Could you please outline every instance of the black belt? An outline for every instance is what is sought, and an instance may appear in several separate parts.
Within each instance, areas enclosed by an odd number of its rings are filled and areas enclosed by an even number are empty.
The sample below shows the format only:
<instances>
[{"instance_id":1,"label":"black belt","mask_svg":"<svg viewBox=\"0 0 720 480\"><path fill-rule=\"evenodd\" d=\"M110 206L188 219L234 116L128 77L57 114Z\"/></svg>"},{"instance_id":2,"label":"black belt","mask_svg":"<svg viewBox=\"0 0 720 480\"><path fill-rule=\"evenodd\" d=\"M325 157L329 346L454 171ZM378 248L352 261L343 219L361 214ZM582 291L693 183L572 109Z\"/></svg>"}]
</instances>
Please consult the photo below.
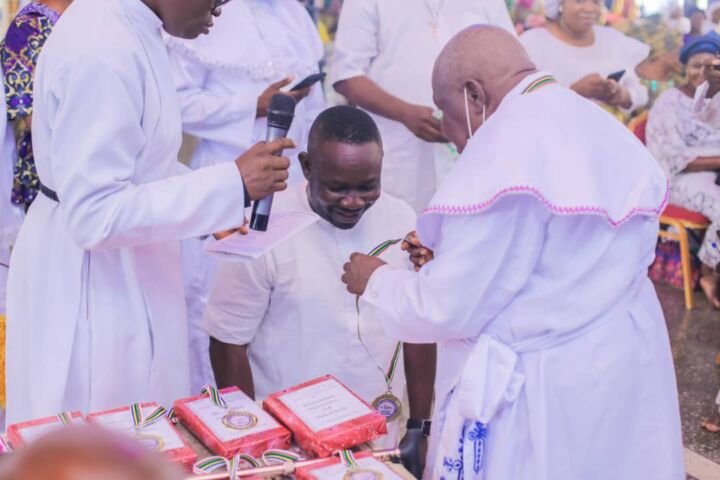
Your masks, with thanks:
<instances>
[{"instance_id":1,"label":"black belt","mask_svg":"<svg viewBox=\"0 0 720 480\"><path fill-rule=\"evenodd\" d=\"M59 198L56 192L55 192L47 187L41 182L39 182L39 189L42 194L46 197L51 200L59 203Z\"/></svg>"}]
</instances>

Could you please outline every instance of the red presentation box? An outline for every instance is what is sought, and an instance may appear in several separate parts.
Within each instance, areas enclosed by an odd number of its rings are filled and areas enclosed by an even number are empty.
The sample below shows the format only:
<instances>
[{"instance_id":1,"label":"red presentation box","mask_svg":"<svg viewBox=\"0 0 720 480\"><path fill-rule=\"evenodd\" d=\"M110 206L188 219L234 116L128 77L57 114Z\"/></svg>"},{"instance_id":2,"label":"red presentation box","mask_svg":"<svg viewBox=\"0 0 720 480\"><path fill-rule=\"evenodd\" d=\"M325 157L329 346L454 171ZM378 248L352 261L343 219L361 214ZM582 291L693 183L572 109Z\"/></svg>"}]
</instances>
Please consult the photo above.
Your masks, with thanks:
<instances>
[{"instance_id":1,"label":"red presentation box","mask_svg":"<svg viewBox=\"0 0 720 480\"><path fill-rule=\"evenodd\" d=\"M130 408L129 406L90 414L86 417L89 422L134 438L149 449L159 451L168 457L173 462L182 464L187 470L191 470L197 456L187 441L183 438L169 419L165 416L155 422L140 429L135 429ZM157 403L141 403L143 416L148 417L157 407Z\"/></svg>"},{"instance_id":2,"label":"red presentation box","mask_svg":"<svg viewBox=\"0 0 720 480\"><path fill-rule=\"evenodd\" d=\"M174 406L175 414L187 427L196 436L215 454L228 458L238 454L245 454L260 458L264 452L270 449L288 449L291 444L291 433L251 399L236 387L230 387L219 391L229 407L225 409L215 405L208 395L204 394L176 401Z\"/></svg>"},{"instance_id":3,"label":"red presentation box","mask_svg":"<svg viewBox=\"0 0 720 480\"><path fill-rule=\"evenodd\" d=\"M298 480L403 480L403 477L399 475L386 464L372 457L370 453L355 453L357 467L349 468L343 464L338 457L329 458L322 462L308 467L299 468L295 472L295 478Z\"/></svg>"},{"instance_id":4,"label":"red presentation box","mask_svg":"<svg viewBox=\"0 0 720 480\"><path fill-rule=\"evenodd\" d=\"M332 376L328 375L271 395L264 401L264 408L281 420L294 434L296 443L304 450L320 457L327 457L340 450L351 448L375 439L387 433L386 418Z\"/></svg>"},{"instance_id":5,"label":"red presentation box","mask_svg":"<svg viewBox=\"0 0 720 480\"><path fill-rule=\"evenodd\" d=\"M65 424L56 416L34 420L17 424L11 425L7 428L7 438L14 449L28 444L50 432L63 427ZM84 416L79 412L72 412L70 416L73 422L84 423Z\"/></svg>"}]
</instances>

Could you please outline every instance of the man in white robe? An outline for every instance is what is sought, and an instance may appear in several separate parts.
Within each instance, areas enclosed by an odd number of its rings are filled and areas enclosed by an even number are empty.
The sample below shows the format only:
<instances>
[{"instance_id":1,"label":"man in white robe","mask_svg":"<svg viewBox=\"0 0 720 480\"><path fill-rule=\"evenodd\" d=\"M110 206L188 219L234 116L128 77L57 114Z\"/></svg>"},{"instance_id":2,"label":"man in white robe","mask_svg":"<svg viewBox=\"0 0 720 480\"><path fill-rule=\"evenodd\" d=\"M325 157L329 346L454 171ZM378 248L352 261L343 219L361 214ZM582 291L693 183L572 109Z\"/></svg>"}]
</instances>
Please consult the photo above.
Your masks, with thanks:
<instances>
[{"instance_id":1,"label":"man in white robe","mask_svg":"<svg viewBox=\"0 0 720 480\"><path fill-rule=\"evenodd\" d=\"M667 181L657 163L628 130L602 110L556 83L552 77L536 70L515 38L491 26L466 29L450 42L437 61L433 76L434 99L444 113L443 131L462 151L461 159L418 222L418 239L428 249L418 273L392 269L377 259L354 253L343 278L352 294L362 294L361 308L374 306L389 335L416 342L439 342L434 431L426 479L546 480L573 479L593 480L649 478L675 480L685 479L677 392L668 336L660 305L646 271L654 257L659 215L667 202Z\"/></svg>"},{"instance_id":2,"label":"man in white robe","mask_svg":"<svg viewBox=\"0 0 720 480\"><path fill-rule=\"evenodd\" d=\"M69 7L45 47L36 75L33 125L35 157L43 194L32 204L19 235L11 263L8 290L7 359L8 423L55 414L62 410L98 410L141 401L156 401L166 405L189 393L186 318L182 286L178 239L202 236L243 225L245 202L285 188L289 159L271 156L274 151L295 146L289 139L257 146L235 161L192 172L176 161L181 141L181 117L161 30L190 39L210 30L216 8L214 0L77 0Z\"/></svg>"},{"instance_id":3,"label":"man in white robe","mask_svg":"<svg viewBox=\"0 0 720 480\"><path fill-rule=\"evenodd\" d=\"M307 76L318 72L324 51L315 25L302 4L296 0L236 0L223 5L222 16L217 19L210 34L191 40L165 36L178 95L180 99L184 131L201 140L193 154L190 166L195 169L232 161L266 135L266 111L270 97L281 90L288 90ZM216 267L213 258L204 252L201 239L188 239L181 244L186 302L188 311L191 373L191 389L196 392L212 380L208 351L208 337L200 325L206 307L208 292ZM288 135L299 147L303 147L313 120L325 107L322 84L288 93L298 101L294 120ZM300 148L285 152L291 159L290 184L302 181L302 172L296 157Z\"/></svg>"},{"instance_id":4,"label":"man in white robe","mask_svg":"<svg viewBox=\"0 0 720 480\"><path fill-rule=\"evenodd\" d=\"M515 33L505 2L501 0L391 0L345 0L340 13L331 78L336 90L347 98L350 103L359 106L372 114L383 135L385 153L384 170L384 189L389 193L407 202L419 213L426 207L436 188L436 168L441 173L447 171L451 166L456 154L440 131L440 122L432 106L431 76L433 63L441 49L451 37L465 27L479 23L496 25Z\"/></svg>"},{"instance_id":5,"label":"man in white robe","mask_svg":"<svg viewBox=\"0 0 720 480\"><path fill-rule=\"evenodd\" d=\"M220 262L205 317L206 330L211 336L211 355L218 387L236 385L258 400L276 392L326 374L332 374L370 404L389 390L398 399L405 397L406 379L408 395L400 413L388 421L388 434L373 444L378 448L395 448L410 417L410 427L430 421L435 365L435 345L403 345L402 357L397 340L385 334L380 323L357 309L354 299L348 297L338 276L347 257L356 250L368 252L390 240L400 240L415 225L416 215L407 204L381 191L382 144L376 125L366 113L353 107L336 106L320 114L311 131L308 151L300 157L307 180L274 197L273 211L300 211L318 214L320 220L254 262ZM409 269L411 265L397 241L378 255L394 267ZM419 448L423 438L411 429L402 446ZM395 360L397 367L389 380L385 374ZM419 475L422 471L418 461L408 463Z\"/></svg>"}]
</instances>

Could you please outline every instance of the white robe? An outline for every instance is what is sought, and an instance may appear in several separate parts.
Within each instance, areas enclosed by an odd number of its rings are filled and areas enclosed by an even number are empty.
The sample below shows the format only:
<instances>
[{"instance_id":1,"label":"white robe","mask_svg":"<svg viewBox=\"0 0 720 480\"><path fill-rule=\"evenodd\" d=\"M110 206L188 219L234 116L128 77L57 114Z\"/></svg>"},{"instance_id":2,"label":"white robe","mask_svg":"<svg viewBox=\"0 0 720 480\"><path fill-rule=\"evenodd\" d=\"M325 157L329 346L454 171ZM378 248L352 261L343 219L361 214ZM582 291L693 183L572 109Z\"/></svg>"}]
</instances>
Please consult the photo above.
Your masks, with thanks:
<instances>
[{"instance_id":1,"label":"white robe","mask_svg":"<svg viewBox=\"0 0 720 480\"><path fill-rule=\"evenodd\" d=\"M7 362L8 418L10 423L54 414L62 410L94 411L141 401L156 401L166 405L189 392L186 325L178 239L200 236L239 225L243 218L243 187L236 165L229 163L191 172L176 161L181 141L180 111L161 34L161 20L140 0L76 0L67 10L44 49L36 73L33 130L36 163L40 179L60 197L60 204L40 195L32 205L21 229L12 259L8 288Z\"/></svg>"},{"instance_id":2,"label":"white robe","mask_svg":"<svg viewBox=\"0 0 720 480\"><path fill-rule=\"evenodd\" d=\"M407 102L433 108L431 77L434 61L446 43L463 28L480 23L499 26L515 34L505 3L501 0L485 0L481 1L459 0L432 1L428 0L345 0L339 19L331 81L336 82L359 76L367 76L388 93ZM446 144L430 144L418 138L402 124L377 115L373 116L383 136L384 157L383 168L383 188L389 193L407 202L419 213L426 207L436 188L436 161L442 164L449 162L452 155ZM433 34L431 8L438 8L437 34Z\"/></svg>"},{"instance_id":3,"label":"white robe","mask_svg":"<svg viewBox=\"0 0 720 480\"><path fill-rule=\"evenodd\" d=\"M551 72L560 83L568 87L588 75L596 73L603 77L622 70L626 71L619 83L629 91L632 104L628 112L648 104L648 92L635 73L635 68L648 57L650 50L649 46L610 27L594 26L595 41L593 45L585 47L577 47L564 42L542 27L529 30L520 36L520 40L538 69Z\"/></svg>"},{"instance_id":4,"label":"white robe","mask_svg":"<svg viewBox=\"0 0 720 480\"><path fill-rule=\"evenodd\" d=\"M332 374L369 403L388 389L379 367L387 372L397 341L386 335L380 323L363 311L359 319L354 296L349 294L340 280L344 263L352 252L359 250L367 252L385 241L402 238L414 228L416 216L407 204L387 194L383 194L353 229L339 229L322 219L285 242L258 260L251 262L220 262L204 321L208 333L222 342L237 345L249 345L248 353L252 368L256 397L262 399L273 393L326 374ZM308 202L305 182L275 196L273 210L313 212ZM394 267L409 269L407 254L396 244L382 253L380 258ZM375 444L381 448L395 448L403 422L399 419L389 425L389 434ZM405 390L405 376L401 357L393 381L393 392L401 399ZM363 341L370 351L371 358L358 339L358 325L361 329ZM408 411L406 402L404 419Z\"/></svg>"},{"instance_id":5,"label":"white robe","mask_svg":"<svg viewBox=\"0 0 720 480\"><path fill-rule=\"evenodd\" d=\"M361 303L375 306L389 334L410 342L439 342L436 404L427 478L510 480L629 480L639 478L684 480L679 410L673 366L663 314L646 270L654 258L659 216L667 200L666 179L652 157L620 123L591 103L555 84L525 95L520 93L537 76L531 76L518 85L473 137L458 163L417 224L421 241L435 251L435 258L417 274L383 267L372 276ZM526 132L525 142L516 142L516 131Z\"/></svg>"},{"instance_id":6,"label":"white robe","mask_svg":"<svg viewBox=\"0 0 720 480\"><path fill-rule=\"evenodd\" d=\"M295 84L311 73L317 73L324 51L317 29L301 3L296 0L236 0L225 5L210 34L194 40L183 40L165 35L176 86L181 105L184 131L200 139L191 159L191 167L195 169L232 161L257 142L265 139L267 118L256 118L257 97L271 84L289 76L295 77ZM190 344L191 388L195 393L213 379L208 353L208 337L200 325L207 302L208 292L216 267L215 259L204 252L202 242L195 238L182 242L183 273L189 324ZM300 147L284 153L292 159L290 184L304 179L296 154L304 150L312 122L325 107L322 84L316 84L309 95L297 105L294 121L288 135Z\"/></svg>"}]
</instances>

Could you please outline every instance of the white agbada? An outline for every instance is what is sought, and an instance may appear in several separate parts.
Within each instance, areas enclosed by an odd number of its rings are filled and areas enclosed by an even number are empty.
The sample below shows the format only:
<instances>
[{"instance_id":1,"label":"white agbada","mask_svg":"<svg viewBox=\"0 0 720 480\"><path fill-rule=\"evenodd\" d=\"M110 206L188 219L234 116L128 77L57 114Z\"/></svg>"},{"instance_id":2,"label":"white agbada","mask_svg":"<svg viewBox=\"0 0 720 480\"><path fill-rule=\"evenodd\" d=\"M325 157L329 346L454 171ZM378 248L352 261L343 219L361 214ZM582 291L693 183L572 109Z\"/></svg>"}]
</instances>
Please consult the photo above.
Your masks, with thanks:
<instances>
[{"instance_id":1,"label":"white agbada","mask_svg":"<svg viewBox=\"0 0 720 480\"><path fill-rule=\"evenodd\" d=\"M593 45L585 47L577 47L564 42L542 27L529 30L520 36L520 40L538 69L551 72L561 84L568 87L588 75L596 73L603 77L622 70L626 71L619 83L628 90L632 103L629 112L648 103L648 89L639 81L634 69L648 57L650 50L648 45L629 37L610 27L594 26L595 41Z\"/></svg>"},{"instance_id":2,"label":"white agbada","mask_svg":"<svg viewBox=\"0 0 720 480\"><path fill-rule=\"evenodd\" d=\"M539 74L522 81L503 101L499 108L475 134L454 169L417 224L421 242L434 250L436 256L419 274L382 267L371 278L360 305L375 306L389 335L411 342L439 342L435 419L427 478L510 480L626 480L641 478L684 480L679 411L674 371L663 314L646 270L654 258L659 215L667 200L667 181L656 161L628 131L605 112L559 85L550 85L526 94L521 93Z\"/></svg>"},{"instance_id":3,"label":"white agbada","mask_svg":"<svg viewBox=\"0 0 720 480\"><path fill-rule=\"evenodd\" d=\"M10 423L70 410L91 411L147 400L167 404L189 393L186 323L178 239L199 236L239 225L243 216L243 187L236 165L229 163L191 172L176 161L181 141L181 117L161 31L161 20L140 0L75 0L56 27L41 56L35 81L35 105L33 131L36 164L41 181L59 194L60 204L40 195L30 208L13 253L8 289L7 364L8 419Z\"/></svg>"},{"instance_id":4,"label":"white agbada","mask_svg":"<svg viewBox=\"0 0 720 480\"><path fill-rule=\"evenodd\" d=\"M505 3L501 0L472 1L468 0L345 0L340 14L331 79L334 82L365 75L387 92L409 103L433 107L431 77L434 61L447 42L459 31L473 24L489 24L504 28L515 34ZM383 171L383 187L389 193L409 203L418 213L426 207L436 188L435 162L447 162L450 151L446 144L430 144L418 138L402 124L373 114L374 119L383 135L384 158ZM432 32L435 15L437 23L436 33Z\"/></svg>"},{"instance_id":5,"label":"white agbada","mask_svg":"<svg viewBox=\"0 0 720 480\"><path fill-rule=\"evenodd\" d=\"M348 230L339 229L322 219L260 259L250 263L220 262L205 317L205 324L208 334L225 343L249 346L249 354L253 375L256 397L262 399L275 392L323 375L332 374L369 403L388 390L379 366L387 372L397 341L385 334L381 324L361 311L360 325L362 338L372 355L372 359L357 338L358 319L355 297L347 292L340 279L346 259L355 251L369 252L376 246L388 240L402 238L414 228L416 215L407 204L384 193L375 205L368 210L356 226ZM308 202L305 184L301 184L275 196L273 211L295 211L312 212ZM397 268L410 269L407 255L397 244L382 253L380 258ZM389 435L382 439L379 448L394 448L399 440L400 420L390 424ZM405 376L401 357L393 382L393 390L401 399L405 390Z\"/></svg>"},{"instance_id":6,"label":"white agbada","mask_svg":"<svg viewBox=\"0 0 720 480\"><path fill-rule=\"evenodd\" d=\"M296 0L236 0L225 5L210 34L194 40L184 40L165 35L182 110L183 130L201 140L190 161L193 169L233 161L258 141L266 139L266 117L256 118L257 99L269 85L291 75L298 82L310 74L318 72L324 51L317 29L301 3ZM200 325L207 302L208 292L216 267L214 259L204 253L201 241L193 239L182 242L183 271L190 333L191 389L199 392L203 385L213 381L208 352L208 338ZM309 95L297 105L294 122L288 134L300 148L284 153L292 159L290 184L302 181L302 172L296 155L304 149L312 122L325 107L322 85L316 84Z\"/></svg>"}]
</instances>

